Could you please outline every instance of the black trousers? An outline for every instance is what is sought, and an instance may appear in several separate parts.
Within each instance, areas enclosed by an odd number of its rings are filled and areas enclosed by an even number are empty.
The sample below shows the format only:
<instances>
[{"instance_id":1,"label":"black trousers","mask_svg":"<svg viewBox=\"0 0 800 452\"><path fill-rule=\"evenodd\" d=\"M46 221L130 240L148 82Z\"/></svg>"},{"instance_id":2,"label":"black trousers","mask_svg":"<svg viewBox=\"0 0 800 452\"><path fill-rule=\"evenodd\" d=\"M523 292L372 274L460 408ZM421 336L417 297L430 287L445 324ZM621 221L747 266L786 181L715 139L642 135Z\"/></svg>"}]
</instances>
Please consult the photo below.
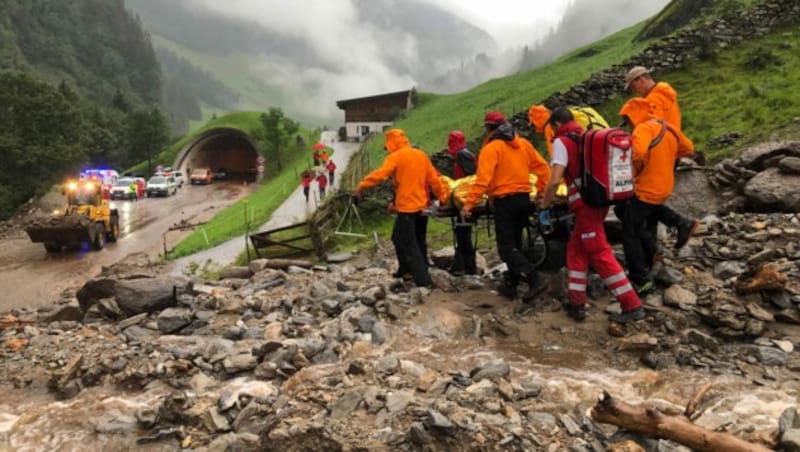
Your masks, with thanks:
<instances>
[{"instance_id":1,"label":"black trousers","mask_svg":"<svg viewBox=\"0 0 800 452\"><path fill-rule=\"evenodd\" d=\"M408 273L412 275L417 286L429 286L432 282L428 267L426 238L428 218L417 211L416 213L397 213L392 234L392 240L394 245L399 266L398 273L402 275Z\"/></svg>"},{"instance_id":2,"label":"black trousers","mask_svg":"<svg viewBox=\"0 0 800 452\"><path fill-rule=\"evenodd\" d=\"M647 280L649 271L652 266L653 260L658 250L657 238L651 227L660 221L666 225L676 227L686 221L681 215L666 206L650 204L633 197L632 199L615 209L615 213L622 218L623 234L623 246L630 279L637 284L641 284Z\"/></svg>"},{"instance_id":3,"label":"black trousers","mask_svg":"<svg viewBox=\"0 0 800 452\"><path fill-rule=\"evenodd\" d=\"M535 268L528 260L523 250L523 231L527 228L530 211L530 199L528 193L519 193L505 196L501 198L495 198L493 202L494 217L496 233L496 240L499 256L507 264L509 271L510 283L517 283L522 280L533 281L539 278Z\"/></svg>"},{"instance_id":4,"label":"black trousers","mask_svg":"<svg viewBox=\"0 0 800 452\"><path fill-rule=\"evenodd\" d=\"M310 200L309 199L309 197L310 187L303 187L303 191L306 201Z\"/></svg>"},{"instance_id":5,"label":"black trousers","mask_svg":"<svg viewBox=\"0 0 800 452\"><path fill-rule=\"evenodd\" d=\"M476 251L473 243L472 234L474 220L470 219L469 220L461 221L454 226L454 234L456 241L454 260L451 270L456 271L462 271L468 274L477 274L476 257L475 258Z\"/></svg>"},{"instance_id":6,"label":"black trousers","mask_svg":"<svg viewBox=\"0 0 800 452\"><path fill-rule=\"evenodd\" d=\"M329 171L329 183L332 184L334 183L334 171Z\"/></svg>"}]
</instances>

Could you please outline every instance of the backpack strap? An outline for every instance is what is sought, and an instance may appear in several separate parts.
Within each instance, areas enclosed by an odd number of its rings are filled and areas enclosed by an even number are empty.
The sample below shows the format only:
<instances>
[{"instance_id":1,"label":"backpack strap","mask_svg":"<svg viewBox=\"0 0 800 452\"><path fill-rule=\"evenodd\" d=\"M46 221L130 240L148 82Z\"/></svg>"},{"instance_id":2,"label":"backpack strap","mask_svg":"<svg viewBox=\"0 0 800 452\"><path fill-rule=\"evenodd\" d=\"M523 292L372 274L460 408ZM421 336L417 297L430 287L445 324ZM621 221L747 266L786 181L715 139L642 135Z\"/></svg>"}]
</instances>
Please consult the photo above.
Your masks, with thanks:
<instances>
[{"instance_id":1,"label":"backpack strap","mask_svg":"<svg viewBox=\"0 0 800 452\"><path fill-rule=\"evenodd\" d=\"M657 121L661 124L661 129L659 133L656 138L651 141L648 147L648 150L652 149L660 143L663 139L666 133L668 128L664 120L658 119Z\"/></svg>"}]
</instances>

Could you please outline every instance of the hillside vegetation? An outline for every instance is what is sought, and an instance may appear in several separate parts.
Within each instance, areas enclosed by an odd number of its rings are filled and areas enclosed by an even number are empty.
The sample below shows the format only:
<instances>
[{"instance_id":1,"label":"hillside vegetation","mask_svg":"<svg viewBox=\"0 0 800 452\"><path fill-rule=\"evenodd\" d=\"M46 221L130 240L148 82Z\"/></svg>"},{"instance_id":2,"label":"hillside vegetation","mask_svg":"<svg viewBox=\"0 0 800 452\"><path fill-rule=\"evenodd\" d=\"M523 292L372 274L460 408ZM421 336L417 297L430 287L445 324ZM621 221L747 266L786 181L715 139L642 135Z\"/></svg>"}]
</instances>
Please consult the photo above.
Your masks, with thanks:
<instances>
[{"instance_id":1,"label":"hillside vegetation","mask_svg":"<svg viewBox=\"0 0 800 452\"><path fill-rule=\"evenodd\" d=\"M125 10L122 0L72 0L67 2L44 0L0 0L0 106L0 153L3 157L0 174L0 220L11 216L19 205L67 176L74 175L84 164L122 168L145 159L166 144L170 134L166 119L156 107L161 94L160 70L148 37L135 19Z\"/></svg>"}]
</instances>

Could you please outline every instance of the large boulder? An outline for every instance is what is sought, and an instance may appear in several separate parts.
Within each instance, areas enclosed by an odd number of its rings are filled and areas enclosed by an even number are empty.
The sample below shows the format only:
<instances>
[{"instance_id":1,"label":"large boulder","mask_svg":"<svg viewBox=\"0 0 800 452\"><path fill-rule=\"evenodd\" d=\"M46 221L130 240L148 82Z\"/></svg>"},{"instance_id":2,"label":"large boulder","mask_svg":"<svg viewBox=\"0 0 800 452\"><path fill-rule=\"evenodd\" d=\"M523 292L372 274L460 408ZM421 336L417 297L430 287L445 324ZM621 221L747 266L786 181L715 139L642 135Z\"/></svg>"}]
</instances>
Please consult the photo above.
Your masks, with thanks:
<instances>
[{"instance_id":1,"label":"large boulder","mask_svg":"<svg viewBox=\"0 0 800 452\"><path fill-rule=\"evenodd\" d=\"M745 195L748 199L748 209L759 212L800 212L800 176L782 173L779 168L772 167L761 172L749 180L745 187Z\"/></svg>"},{"instance_id":2,"label":"large boulder","mask_svg":"<svg viewBox=\"0 0 800 452\"><path fill-rule=\"evenodd\" d=\"M786 156L800 157L800 141L781 141L779 142L769 142L758 144L743 151L739 158L740 163L747 168L757 171L761 171L770 166L776 166L781 157Z\"/></svg>"},{"instance_id":3,"label":"large boulder","mask_svg":"<svg viewBox=\"0 0 800 452\"><path fill-rule=\"evenodd\" d=\"M667 203L669 207L684 215L696 218L701 218L709 214L715 214L720 212L722 205L722 199L717 191L711 185L704 169L692 167L690 168L682 168L677 171L675 177L675 183L673 193Z\"/></svg>"},{"instance_id":4,"label":"large boulder","mask_svg":"<svg viewBox=\"0 0 800 452\"><path fill-rule=\"evenodd\" d=\"M102 298L114 298L121 309L128 315L157 311L176 305L176 295L184 292L184 285L172 279L158 278L144 278L125 280L119 280L110 278L100 277L89 281L75 293L81 308L85 312Z\"/></svg>"}]
</instances>

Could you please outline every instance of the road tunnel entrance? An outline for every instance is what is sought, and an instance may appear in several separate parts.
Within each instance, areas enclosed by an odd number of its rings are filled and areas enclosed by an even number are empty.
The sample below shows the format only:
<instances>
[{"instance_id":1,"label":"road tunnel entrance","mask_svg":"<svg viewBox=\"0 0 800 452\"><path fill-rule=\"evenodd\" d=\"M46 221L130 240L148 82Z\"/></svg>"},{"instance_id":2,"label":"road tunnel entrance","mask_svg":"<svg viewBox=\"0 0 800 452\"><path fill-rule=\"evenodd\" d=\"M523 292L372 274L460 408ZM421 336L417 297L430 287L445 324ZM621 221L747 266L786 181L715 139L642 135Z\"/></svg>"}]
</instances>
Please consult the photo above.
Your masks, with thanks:
<instances>
[{"instance_id":1,"label":"road tunnel entrance","mask_svg":"<svg viewBox=\"0 0 800 452\"><path fill-rule=\"evenodd\" d=\"M188 174L191 170L201 168L209 168L220 179L253 182L260 180L264 170L263 161L257 145L253 139L241 130L230 128L216 128L202 133L183 148L179 153L173 166Z\"/></svg>"}]
</instances>

